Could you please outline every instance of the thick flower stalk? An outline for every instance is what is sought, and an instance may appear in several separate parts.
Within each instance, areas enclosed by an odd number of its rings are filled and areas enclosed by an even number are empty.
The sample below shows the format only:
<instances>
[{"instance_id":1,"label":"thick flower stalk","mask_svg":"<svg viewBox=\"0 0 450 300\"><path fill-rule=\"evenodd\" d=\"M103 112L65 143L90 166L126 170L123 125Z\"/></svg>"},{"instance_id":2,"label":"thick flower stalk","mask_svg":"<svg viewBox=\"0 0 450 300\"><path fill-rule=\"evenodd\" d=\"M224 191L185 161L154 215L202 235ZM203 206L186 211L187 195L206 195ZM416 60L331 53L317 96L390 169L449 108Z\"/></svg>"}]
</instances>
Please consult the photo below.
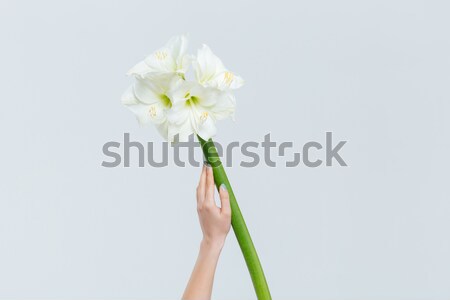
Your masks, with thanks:
<instances>
[{"instance_id":1,"label":"thick flower stalk","mask_svg":"<svg viewBox=\"0 0 450 300\"><path fill-rule=\"evenodd\" d=\"M258 300L271 300L270 294L260 261L226 174L211 138L217 133L216 122L222 119L234 116L236 101L231 91L242 86L243 82L241 77L229 71L218 57L214 55L208 46L203 45L195 57L186 54L187 48L187 36L180 36L171 39L166 45L148 56L130 70L127 74L135 76L136 81L124 94L121 102L132 111L141 125L154 124L158 131L167 141L187 141L191 134L197 135L205 157L213 168L215 182L218 189L221 184L226 184L229 193L232 212L232 218L231 223L246 262L257 296ZM193 81L186 80L186 74L190 65L193 66L195 77Z\"/></svg>"},{"instance_id":2,"label":"thick flower stalk","mask_svg":"<svg viewBox=\"0 0 450 300\"><path fill-rule=\"evenodd\" d=\"M270 300L271 296L261 264L244 219L237 202L232 188L213 142L210 138L207 142L200 137L198 137L205 157L210 165L212 166L216 186L219 190L220 184L225 184L229 193L230 203L232 214L231 223L249 271L258 300Z\"/></svg>"}]
</instances>

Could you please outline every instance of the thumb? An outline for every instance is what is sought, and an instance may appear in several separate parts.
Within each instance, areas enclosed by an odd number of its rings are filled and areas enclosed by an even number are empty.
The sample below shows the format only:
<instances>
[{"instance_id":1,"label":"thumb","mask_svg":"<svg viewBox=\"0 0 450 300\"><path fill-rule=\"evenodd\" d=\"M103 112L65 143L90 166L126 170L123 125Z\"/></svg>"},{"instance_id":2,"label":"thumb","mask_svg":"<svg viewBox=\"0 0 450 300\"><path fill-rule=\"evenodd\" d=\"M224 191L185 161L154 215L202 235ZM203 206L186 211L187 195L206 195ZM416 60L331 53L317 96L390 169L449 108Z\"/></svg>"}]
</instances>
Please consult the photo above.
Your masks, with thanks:
<instances>
[{"instance_id":1,"label":"thumb","mask_svg":"<svg viewBox=\"0 0 450 300\"><path fill-rule=\"evenodd\" d=\"M223 183L220 185L219 192L221 204L221 213L228 216L231 216L231 209L230 205L229 194L226 185Z\"/></svg>"}]
</instances>

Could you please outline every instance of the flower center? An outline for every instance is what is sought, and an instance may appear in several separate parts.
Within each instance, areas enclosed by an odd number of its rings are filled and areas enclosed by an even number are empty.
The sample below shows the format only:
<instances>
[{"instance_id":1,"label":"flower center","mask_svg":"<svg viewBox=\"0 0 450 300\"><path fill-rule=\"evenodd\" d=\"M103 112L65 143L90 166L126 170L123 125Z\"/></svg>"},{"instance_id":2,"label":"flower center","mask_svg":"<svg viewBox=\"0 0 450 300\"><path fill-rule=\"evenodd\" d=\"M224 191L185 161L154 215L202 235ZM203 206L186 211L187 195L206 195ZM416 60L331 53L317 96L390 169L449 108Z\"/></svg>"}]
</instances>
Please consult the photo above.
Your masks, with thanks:
<instances>
[{"instance_id":1,"label":"flower center","mask_svg":"<svg viewBox=\"0 0 450 300\"><path fill-rule=\"evenodd\" d=\"M185 102L187 106L193 106L199 103L199 98L195 96L191 96L190 93L187 93L185 96L186 102Z\"/></svg>"},{"instance_id":2,"label":"flower center","mask_svg":"<svg viewBox=\"0 0 450 300\"><path fill-rule=\"evenodd\" d=\"M172 103L170 99L167 95L162 94L161 96L160 94L160 98L162 105L163 103L163 106L167 108L171 108L172 107Z\"/></svg>"}]
</instances>

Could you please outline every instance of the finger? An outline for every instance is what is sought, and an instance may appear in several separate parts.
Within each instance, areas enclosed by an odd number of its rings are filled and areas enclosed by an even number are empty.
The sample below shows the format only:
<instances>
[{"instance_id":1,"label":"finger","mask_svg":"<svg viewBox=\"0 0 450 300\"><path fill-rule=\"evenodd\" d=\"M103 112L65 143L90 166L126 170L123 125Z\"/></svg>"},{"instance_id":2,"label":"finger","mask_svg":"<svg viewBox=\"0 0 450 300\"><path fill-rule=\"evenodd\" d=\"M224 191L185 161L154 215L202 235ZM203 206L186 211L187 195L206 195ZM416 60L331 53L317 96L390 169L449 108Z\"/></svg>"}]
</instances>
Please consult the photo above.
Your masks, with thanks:
<instances>
[{"instance_id":1,"label":"finger","mask_svg":"<svg viewBox=\"0 0 450 300\"><path fill-rule=\"evenodd\" d=\"M231 216L231 209L230 205L229 194L226 186L223 182L219 188L219 192L221 204L221 214L228 216Z\"/></svg>"},{"instance_id":2,"label":"finger","mask_svg":"<svg viewBox=\"0 0 450 300\"><path fill-rule=\"evenodd\" d=\"M214 193L215 189L214 180L213 170L211 166L209 165L207 165L206 170L206 178L205 197L205 202L208 202L208 204L214 204Z\"/></svg>"},{"instance_id":3,"label":"finger","mask_svg":"<svg viewBox=\"0 0 450 300\"><path fill-rule=\"evenodd\" d=\"M207 166L203 165L201 174L198 186L197 187L197 201L198 203L203 201L205 196L205 192L206 176L206 167Z\"/></svg>"}]
</instances>

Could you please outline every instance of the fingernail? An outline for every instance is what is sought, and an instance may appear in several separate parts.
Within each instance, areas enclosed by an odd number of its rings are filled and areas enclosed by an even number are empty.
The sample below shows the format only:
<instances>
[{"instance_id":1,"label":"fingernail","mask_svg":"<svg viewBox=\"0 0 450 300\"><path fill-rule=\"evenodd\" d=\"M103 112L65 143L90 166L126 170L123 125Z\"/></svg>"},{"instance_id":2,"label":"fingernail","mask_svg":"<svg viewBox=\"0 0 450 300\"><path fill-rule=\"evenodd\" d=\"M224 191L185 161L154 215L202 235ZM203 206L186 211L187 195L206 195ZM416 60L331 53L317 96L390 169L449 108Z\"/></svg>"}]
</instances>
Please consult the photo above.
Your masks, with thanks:
<instances>
[{"instance_id":1,"label":"fingernail","mask_svg":"<svg viewBox=\"0 0 450 300\"><path fill-rule=\"evenodd\" d=\"M220 185L220 189L224 191L227 191L226 185L223 183Z\"/></svg>"},{"instance_id":2,"label":"fingernail","mask_svg":"<svg viewBox=\"0 0 450 300\"><path fill-rule=\"evenodd\" d=\"M204 165L209 168L211 168L211 166L208 161L204 161Z\"/></svg>"}]
</instances>

